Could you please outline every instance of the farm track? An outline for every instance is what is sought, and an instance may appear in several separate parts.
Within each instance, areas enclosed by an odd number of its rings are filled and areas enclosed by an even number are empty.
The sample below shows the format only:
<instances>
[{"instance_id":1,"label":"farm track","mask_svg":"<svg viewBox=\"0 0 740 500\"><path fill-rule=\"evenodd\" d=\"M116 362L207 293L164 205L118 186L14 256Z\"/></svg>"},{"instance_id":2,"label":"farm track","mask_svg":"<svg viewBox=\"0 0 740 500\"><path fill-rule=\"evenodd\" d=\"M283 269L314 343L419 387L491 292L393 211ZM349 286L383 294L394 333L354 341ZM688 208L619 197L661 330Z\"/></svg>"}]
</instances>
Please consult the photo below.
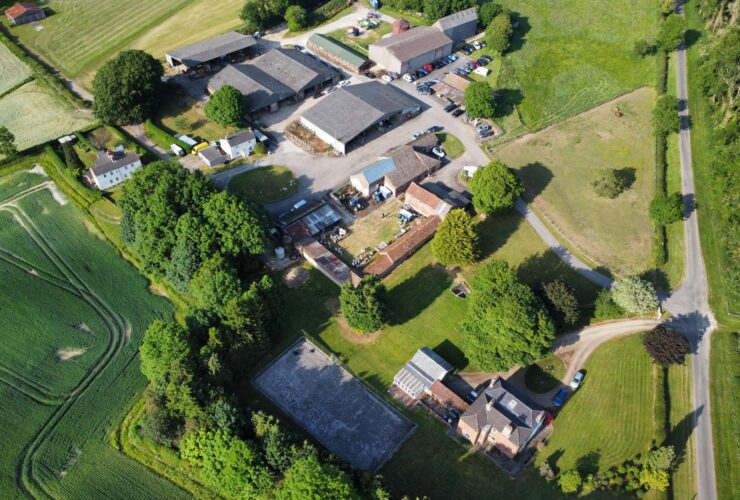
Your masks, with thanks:
<instances>
[{"instance_id":1,"label":"farm track","mask_svg":"<svg viewBox=\"0 0 740 500\"><path fill-rule=\"evenodd\" d=\"M122 318L104 301L98 296L58 253L54 247L30 218L17 204L20 199L43 189L55 189L49 181L14 195L0 204L0 210L8 211L19 223L39 249L65 278L80 298L90 305L105 325L109 333L108 342L104 351L87 373L69 392L68 396L61 401L57 410L50 416L36 435L24 448L22 459L18 465L18 485L25 493L35 498L55 498L34 475L36 456L40 449L77 401L83 396L111 362L121 351L126 341L127 322Z\"/></svg>"}]
</instances>

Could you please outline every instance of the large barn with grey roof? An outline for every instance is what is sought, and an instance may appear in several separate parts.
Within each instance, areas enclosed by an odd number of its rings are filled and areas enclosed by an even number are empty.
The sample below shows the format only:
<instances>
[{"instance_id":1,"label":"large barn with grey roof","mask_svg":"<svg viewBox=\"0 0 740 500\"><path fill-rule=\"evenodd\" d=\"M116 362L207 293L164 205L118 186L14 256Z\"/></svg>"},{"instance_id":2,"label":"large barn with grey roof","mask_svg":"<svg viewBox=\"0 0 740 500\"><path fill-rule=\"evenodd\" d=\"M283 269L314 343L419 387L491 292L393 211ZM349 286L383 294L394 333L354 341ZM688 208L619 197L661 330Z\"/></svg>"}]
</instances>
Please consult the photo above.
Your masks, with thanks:
<instances>
[{"instance_id":1,"label":"large barn with grey roof","mask_svg":"<svg viewBox=\"0 0 740 500\"><path fill-rule=\"evenodd\" d=\"M384 38L370 45L369 50L370 59L379 65L392 72L405 73L412 71L452 53L453 41L441 31L435 28L424 26L418 26Z\"/></svg>"},{"instance_id":2,"label":"large barn with grey roof","mask_svg":"<svg viewBox=\"0 0 740 500\"><path fill-rule=\"evenodd\" d=\"M251 36L233 32L227 33L193 44L170 51L166 55L166 61L169 67L183 66L188 70L202 65L234 59L241 59L253 54L258 42Z\"/></svg>"},{"instance_id":3,"label":"large barn with grey roof","mask_svg":"<svg viewBox=\"0 0 740 500\"><path fill-rule=\"evenodd\" d=\"M263 110L276 111L282 101L296 102L320 91L327 86L335 84L341 77L338 71L307 54L294 49L277 48L271 50L251 61L227 66L210 78L207 89L212 93L227 84L239 90L245 97L248 112L253 113Z\"/></svg>"},{"instance_id":4,"label":"large barn with grey roof","mask_svg":"<svg viewBox=\"0 0 740 500\"><path fill-rule=\"evenodd\" d=\"M393 86L371 81L341 88L328 96L303 114L300 119L301 125L315 134L320 139L330 145L339 153L345 154L353 143L364 139L367 130L385 120L399 123L421 112L421 104L403 91Z\"/></svg>"}]
</instances>

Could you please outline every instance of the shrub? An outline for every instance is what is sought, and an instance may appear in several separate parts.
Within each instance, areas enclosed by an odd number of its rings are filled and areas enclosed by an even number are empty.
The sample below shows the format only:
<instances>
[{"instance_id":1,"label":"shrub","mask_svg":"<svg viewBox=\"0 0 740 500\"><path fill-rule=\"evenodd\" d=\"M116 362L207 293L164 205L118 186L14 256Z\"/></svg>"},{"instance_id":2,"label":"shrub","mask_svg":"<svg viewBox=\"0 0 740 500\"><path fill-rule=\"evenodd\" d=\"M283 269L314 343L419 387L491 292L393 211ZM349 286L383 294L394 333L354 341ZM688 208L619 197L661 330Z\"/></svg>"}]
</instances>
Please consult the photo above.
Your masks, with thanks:
<instances>
[{"instance_id":1,"label":"shrub","mask_svg":"<svg viewBox=\"0 0 740 500\"><path fill-rule=\"evenodd\" d=\"M499 4L493 1L487 1L480 6L478 14L479 24L484 27L488 27L495 18L504 12L504 8Z\"/></svg>"},{"instance_id":2,"label":"shrub","mask_svg":"<svg viewBox=\"0 0 740 500\"><path fill-rule=\"evenodd\" d=\"M662 326L659 326L646 333L643 339L643 343L649 355L653 358L654 362L664 367L668 367L672 364L684 365L686 357L690 351L690 344L687 338L676 330ZM648 458L647 462L651 467L656 468L668 463L668 466L664 469L669 469L675 455L671 447L670 451L662 448L651 453Z\"/></svg>"},{"instance_id":3,"label":"shrub","mask_svg":"<svg viewBox=\"0 0 740 500\"><path fill-rule=\"evenodd\" d=\"M350 327L363 332L372 332L380 329L383 325L385 317L385 307L384 302L386 290L378 277L373 275L366 275L356 288L350 281L345 283L340 292L340 299L342 314Z\"/></svg>"},{"instance_id":4,"label":"shrub","mask_svg":"<svg viewBox=\"0 0 740 500\"><path fill-rule=\"evenodd\" d=\"M438 261L444 265L461 265L470 264L478 259L478 236L473 219L465 210L457 209L450 212L436 231L432 244L432 250Z\"/></svg>"},{"instance_id":5,"label":"shrub","mask_svg":"<svg viewBox=\"0 0 740 500\"><path fill-rule=\"evenodd\" d=\"M645 39L640 39L635 42L633 47L633 51L637 56L644 57L651 55L655 53L656 49L655 45L649 41Z\"/></svg>"},{"instance_id":6,"label":"shrub","mask_svg":"<svg viewBox=\"0 0 740 500\"><path fill-rule=\"evenodd\" d=\"M84 173L84 169L74 148L70 142L65 142L62 146L62 151L64 155L64 160L67 167L67 171L71 176L76 177L80 176Z\"/></svg>"},{"instance_id":7,"label":"shrub","mask_svg":"<svg viewBox=\"0 0 740 500\"><path fill-rule=\"evenodd\" d=\"M591 181L591 185L598 196L612 199L615 198L625 190L626 186L625 180L618 173L615 169L603 169L598 172L596 177Z\"/></svg>"},{"instance_id":8,"label":"shrub","mask_svg":"<svg viewBox=\"0 0 740 500\"><path fill-rule=\"evenodd\" d=\"M649 212L650 217L653 222L658 225L668 225L683 219L684 206L681 193L674 193L669 195L657 195L651 202Z\"/></svg>"},{"instance_id":9,"label":"shrub","mask_svg":"<svg viewBox=\"0 0 740 500\"><path fill-rule=\"evenodd\" d=\"M561 488L564 493L576 493L582 484L582 480L580 475L577 470L571 470L566 472L562 473L558 479L558 484Z\"/></svg>"},{"instance_id":10,"label":"shrub","mask_svg":"<svg viewBox=\"0 0 740 500\"><path fill-rule=\"evenodd\" d=\"M290 31L299 31L305 28L307 25L308 18L306 9L299 5L290 5L285 12L285 21L286 19Z\"/></svg>"},{"instance_id":11,"label":"shrub","mask_svg":"<svg viewBox=\"0 0 740 500\"><path fill-rule=\"evenodd\" d=\"M207 117L223 127L236 127L241 124L246 113L246 104L243 96L239 90L229 85L224 85L211 96L205 106L205 113Z\"/></svg>"},{"instance_id":12,"label":"shrub","mask_svg":"<svg viewBox=\"0 0 740 500\"><path fill-rule=\"evenodd\" d=\"M598 294L594 304L594 315L596 320L605 320L621 318L625 315L625 311L615 303L609 290L601 289Z\"/></svg>"},{"instance_id":13,"label":"shrub","mask_svg":"<svg viewBox=\"0 0 740 500\"><path fill-rule=\"evenodd\" d=\"M263 155L267 153L267 151L264 145L263 144L258 142L253 149L253 153L257 155Z\"/></svg>"},{"instance_id":14,"label":"shrub","mask_svg":"<svg viewBox=\"0 0 740 500\"><path fill-rule=\"evenodd\" d=\"M11 159L17 155L18 151L14 141L15 141L15 136L11 133L7 127L1 125L0 130L0 158Z\"/></svg>"},{"instance_id":15,"label":"shrub","mask_svg":"<svg viewBox=\"0 0 740 500\"><path fill-rule=\"evenodd\" d=\"M672 132L678 131L681 119L678 113L679 100L675 97L670 95L663 95L657 100L652 119L656 134L661 134L666 135Z\"/></svg>"},{"instance_id":16,"label":"shrub","mask_svg":"<svg viewBox=\"0 0 740 500\"><path fill-rule=\"evenodd\" d=\"M555 475L550 465L547 461L543 461L540 465L538 469L540 476L544 478L548 481L552 481L554 479Z\"/></svg>"},{"instance_id":17,"label":"shrub","mask_svg":"<svg viewBox=\"0 0 740 500\"><path fill-rule=\"evenodd\" d=\"M636 314L643 314L655 310L658 306L658 298L654 286L649 282L637 276L632 276L624 279L616 284L612 291L612 296L615 303L628 312Z\"/></svg>"},{"instance_id":18,"label":"shrub","mask_svg":"<svg viewBox=\"0 0 740 500\"><path fill-rule=\"evenodd\" d=\"M506 165L497 161L493 161L486 166L477 170L470 183L474 206L479 211L490 214L502 212L513 207L516 200L524 191L521 181L517 177Z\"/></svg>"}]
</instances>

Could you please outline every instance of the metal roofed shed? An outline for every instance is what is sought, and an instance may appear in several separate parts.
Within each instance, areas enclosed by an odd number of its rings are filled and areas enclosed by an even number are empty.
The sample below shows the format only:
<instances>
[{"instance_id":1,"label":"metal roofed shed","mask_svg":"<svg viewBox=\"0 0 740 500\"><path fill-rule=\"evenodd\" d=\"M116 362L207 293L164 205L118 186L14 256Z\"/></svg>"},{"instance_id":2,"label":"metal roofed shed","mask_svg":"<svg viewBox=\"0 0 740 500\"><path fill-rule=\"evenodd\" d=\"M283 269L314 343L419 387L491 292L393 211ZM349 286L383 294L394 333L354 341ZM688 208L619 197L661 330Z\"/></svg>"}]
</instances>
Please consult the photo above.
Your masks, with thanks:
<instances>
[{"instance_id":1,"label":"metal roofed shed","mask_svg":"<svg viewBox=\"0 0 740 500\"><path fill-rule=\"evenodd\" d=\"M369 50L370 59L389 71L401 73L412 71L441 58L451 54L453 43L451 39L436 28L424 26L418 26L402 32L382 39L370 45Z\"/></svg>"},{"instance_id":2,"label":"metal roofed shed","mask_svg":"<svg viewBox=\"0 0 740 500\"><path fill-rule=\"evenodd\" d=\"M294 49L275 48L247 63L229 65L211 77L208 83L208 89L212 94L224 85L230 85L236 88L244 95L248 111L254 112L267 108L271 111L277 110L280 102L290 99L295 102L320 91L327 85L333 84L339 81L340 75L338 71L309 55Z\"/></svg>"},{"instance_id":3,"label":"metal roofed shed","mask_svg":"<svg viewBox=\"0 0 740 500\"><path fill-rule=\"evenodd\" d=\"M213 145L200 150L198 153L199 156L207 166L212 167L222 164L226 162L228 158L224 155L216 145Z\"/></svg>"},{"instance_id":4,"label":"metal roofed shed","mask_svg":"<svg viewBox=\"0 0 740 500\"><path fill-rule=\"evenodd\" d=\"M463 10L441 18L434 23L433 26L449 37L455 45L459 44L476 34L478 17L476 7Z\"/></svg>"},{"instance_id":5,"label":"metal roofed shed","mask_svg":"<svg viewBox=\"0 0 740 500\"><path fill-rule=\"evenodd\" d=\"M301 125L315 134L320 139L333 147L337 151L345 155L349 143L382 120L391 120L402 121L418 114L421 110L421 104L403 91L391 85L385 85L376 81L347 86L337 90L308 110L300 118Z\"/></svg>"},{"instance_id":6,"label":"metal roofed shed","mask_svg":"<svg viewBox=\"0 0 740 500\"><path fill-rule=\"evenodd\" d=\"M357 73L361 72L369 63L368 59L344 44L334 39L318 33L314 33L307 41L307 48L327 60L350 71Z\"/></svg>"},{"instance_id":7,"label":"metal roofed shed","mask_svg":"<svg viewBox=\"0 0 740 500\"><path fill-rule=\"evenodd\" d=\"M222 59L243 51L244 55L252 47L257 46L257 42L251 35L245 35L235 32L228 32L228 33L170 51L166 55L167 64L171 67L175 67L179 65L183 65L188 68L192 68L218 59Z\"/></svg>"},{"instance_id":8,"label":"metal roofed shed","mask_svg":"<svg viewBox=\"0 0 740 500\"><path fill-rule=\"evenodd\" d=\"M412 358L394 377L394 384L400 388L413 399L417 399L421 394L429 391L434 382L443 380L453 368L450 364L428 347L424 347L416 352Z\"/></svg>"}]
</instances>

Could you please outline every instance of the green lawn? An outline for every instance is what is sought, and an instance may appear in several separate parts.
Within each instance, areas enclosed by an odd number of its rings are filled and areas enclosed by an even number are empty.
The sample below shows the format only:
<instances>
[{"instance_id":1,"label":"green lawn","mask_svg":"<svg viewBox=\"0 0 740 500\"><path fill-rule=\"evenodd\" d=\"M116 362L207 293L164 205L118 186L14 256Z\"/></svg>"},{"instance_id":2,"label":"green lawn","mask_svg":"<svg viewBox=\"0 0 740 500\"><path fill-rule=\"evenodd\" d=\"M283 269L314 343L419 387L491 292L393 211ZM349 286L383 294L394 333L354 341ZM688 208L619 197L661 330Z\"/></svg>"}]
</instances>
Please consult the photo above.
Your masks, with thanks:
<instances>
[{"instance_id":1,"label":"green lawn","mask_svg":"<svg viewBox=\"0 0 740 500\"><path fill-rule=\"evenodd\" d=\"M346 28L336 30L327 34L327 36L336 40L354 49L365 56L368 56L369 45L375 42L392 31L392 26L389 22L382 21L378 27L374 29L363 30L362 34L356 37L347 36Z\"/></svg>"},{"instance_id":2,"label":"green lawn","mask_svg":"<svg viewBox=\"0 0 740 500\"><path fill-rule=\"evenodd\" d=\"M740 482L740 468L737 463L740 452L740 369L740 337L738 333L727 330L718 330L712 334L711 355L710 366L712 415L715 461L715 468L718 498L732 498L737 496L737 489Z\"/></svg>"},{"instance_id":3,"label":"green lawn","mask_svg":"<svg viewBox=\"0 0 740 500\"><path fill-rule=\"evenodd\" d=\"M678 457L678 466L672 477L675 500L683 499L690 500L696 498L696 490L695 475L696 465L694 452L695 440L691 435L694 428L692 410L693 412L691 369L690 357L685 366L675 365L670 367L668 371L668 383L670 407L669 414L669 432L667 438L667 443L673 445ZM721 494L719 498L724 498Z\"/></svg>"},{"instance_id":4,"label":"green lawn","mask_svg":"<svg viewBox=\"0 0 740 500\"><path fill-rule=\"evenodd\" d=\"M264 166L244 172L233 177L228 186L229 191L243 199L261 204L269 203L290 197L298 190L298 183L293 174L288 168L280 166Z\"/></svg>"},{"instance_id":5,"label":"green lawn","mask_svg":"<svg viewBox=\"0 0 740 500\"><path fill-rule=\"evenodd\" d=\"M637 91L536 133L523 136L493 151L493 155L515 170L524 183L526 197L561 235L566 244L598 265L604 266L617 274L643 272L649 264L652 230L648 217L648 207L654 191L655 168L654 143L651 121L654 93L649 87ZM614 199L597 197L590 184L599 169L614 168L629 178L630 188ZM616 104L624 115L618 118L613 114Z\"/></svg>"},{"instance_id":6,"label":"green lawn","mask_svg":"<svg viewBox=\"0 0 740 500\"><path fill-rule=\"evenodd\" d=\"M16 57L6 46L0 43L0 68L2 68L0 75L0 97L27 79L31 77L32 73L30 68Z\"/></svg>"},{"instance_id":7,"label":"green lawn","mask_svg":"<svg viewBox=\"0 0 740 500\"><path fill-rule=\"evenodd\" d=\"M643 346L639 335L609 341L599 347L585 364L586 377L580 389L573 394L554 421L554 432L544 450L539 453L536 462L548 460L561 471L575 468L581 458L597 456L599 470L603 471L648 450L654 435L653 422L653 401L654 395L653 366Z\"/></svg>"},{"instance_id":8,"label":"green lawn","mask_svg":"<svg viewBox=\"0 0 740 500\"><path fill-rule=\"evenodd\" d=\"M204 103L180 92L174 92L165 98L163 104L157 111L155 122L169 131L174 135L184 134L189 136L207 141L212 141L224 137L234 130L220 126L206 117L204 110Z\"/></svg>"},{"instance_id":9,"label":"green lawn","mask_svg":"<svg viewBox=\"0 0 740 500\"><path fill-rule=\"evenodd\" d=\"M23 85L0 99L0 126L6 126L15 136L18 149L24 150L84 128L92 123L92 115L87 111L79 110L60 98L57 93L37 79Z\"/></svg>"},{"instance_id":10,"label":"green lawn","mask_svg":"<svg viewBox=\"0 0 740 500\"><path fill-rule=\"evenodd\" d=\"M653 0L637 0L630 2L595 2L591 0L572 0L565 2L543 2L539 0L502 0L501 4L515 12L519 25L512 40L512 45L505 58L501 77L498 82L500 88L508 90L525 125L532 129L566 118L643 85L653 85L655 78L655 57L642 59L632 55L631 50L636 40L655 36L658 14Z\"/></svg>"},{"instance_id":11,"label":"green lawn","mask_svg":"<svg viewBox=\"0 0 740 500\"><path fill-rule=\"evenodd\" d=\"M445 132L436 133L442 147L446 153L448 158L453 159L459 158L466 151L461 141L453 135Z\"/></svg>"},{"instance_id":12,"label":"green lawn","mask_svg":"<svg viewBox=\"0 0 740 500\"><path fill-rule=\"evenodd\" d=\"M389 242L394 239L394 235L399 232L400 228L398 224L398 212L404 206L397 197L386 201L382 205L363 217L357 218L349 228L349 235L338 242L338 246L352 258L358 256L363 249L374 248L382 242Z\"/></svg>"},{"instance_id":13,"label":"green lawn","mask_svg":"<svg viewBox=\"0 0 740 500\"><path fill-rule=\"evenodd\" d=\"M0 308L3 312L4 337L0 352L0 395L4 403L0 409L0 422L4 430L0 442L0 497L16 498L22 485L28 496L62 498L125 497L129 498L182 497L184 492L139 464L110 447L108 437L146 385L138 367L138 347L146 327L153 319L170 317L172 309L168 302L147 293L147 282L121 258L90 221L74 204L45 188L17 200L10 210L0 210L0 275ZM0 200L8 200L10 196L49 180L41 174L23 171L0 177ZM25 221L24 226L10 220L11 215Z\"/></svg>"}]
</instances>

